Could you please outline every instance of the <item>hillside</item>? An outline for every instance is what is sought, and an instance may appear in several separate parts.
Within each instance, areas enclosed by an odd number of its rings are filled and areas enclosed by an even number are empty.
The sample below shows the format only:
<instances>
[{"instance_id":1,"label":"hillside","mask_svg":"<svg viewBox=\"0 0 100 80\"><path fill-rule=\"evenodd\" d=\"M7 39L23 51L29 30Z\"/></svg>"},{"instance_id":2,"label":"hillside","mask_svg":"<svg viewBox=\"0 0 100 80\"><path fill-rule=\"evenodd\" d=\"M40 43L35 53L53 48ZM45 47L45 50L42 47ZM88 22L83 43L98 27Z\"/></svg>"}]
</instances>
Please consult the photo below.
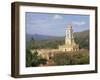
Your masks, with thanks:
<instances>
[{"instance_id":1,"label":"hillside","mask_svg":"<svg viewBox=\"0 0 100 80\"><path fill-rule=\"evenodd\" d=\"M26 34L26 40L28 41L32 39L33 37L35 41L36 40L60 40L64 39L64 36L60 37L56 36L51 36L47 35L35 34L31 35L33 34Z\"/></svg>"},{"instance_id":2,"label":"hillside","mask_svg":"<svg viewBox=\"0 0 100 80\"><path fill-rule=\"evenodd\" d=\"M89 37L89 30L87 30L80 32L75 32L74 34L75 39L76 37L85 38Z\"/></svg>"},{"instance_id":3,"label":"hillside","mask_svg":"<svg viewBox=\"0 0 100 80\"><path fill-rule=\"evenodd\" d=\"M34 47L37 48L58 48L58 45L60 45L64 44L64 36L60 37L54 36L43 35L37 34L31 35L27 34L26 36L27 46L29 46L29 42L30 44L31 40L34 40ZM77 32L74 33L75 42L80 45L80 48L85 48L89 49L89 30L85 30L87 31Z\"/></svg>"}]
</instances>

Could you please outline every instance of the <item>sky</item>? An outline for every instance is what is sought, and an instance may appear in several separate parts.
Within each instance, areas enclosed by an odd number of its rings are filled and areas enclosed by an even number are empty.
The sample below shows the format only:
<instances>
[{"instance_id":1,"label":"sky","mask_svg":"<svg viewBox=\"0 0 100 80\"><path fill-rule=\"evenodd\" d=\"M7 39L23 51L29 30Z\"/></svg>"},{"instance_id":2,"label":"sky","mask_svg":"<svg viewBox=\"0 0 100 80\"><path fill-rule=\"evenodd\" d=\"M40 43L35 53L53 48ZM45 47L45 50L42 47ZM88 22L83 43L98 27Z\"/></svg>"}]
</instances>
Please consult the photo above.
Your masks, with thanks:
<instances>
[{"instance_id":1,"label":"sky","mask_svg":"<svg viewBox=\"0 0 100 80\"><path fill-rule=\"evenodd\" d=\"M65 35L65 31L68 24L71 24L73 29L73 32L78 32L86 30L88 30L90 26L89 24L90 16L88 15L70 14L66 14L52 13L38 13L30 12L26 12L25 15L25 19L26 33L29 34L39 34L43 35L56 36L63 36Z\"/></svg>"}]
</instances>

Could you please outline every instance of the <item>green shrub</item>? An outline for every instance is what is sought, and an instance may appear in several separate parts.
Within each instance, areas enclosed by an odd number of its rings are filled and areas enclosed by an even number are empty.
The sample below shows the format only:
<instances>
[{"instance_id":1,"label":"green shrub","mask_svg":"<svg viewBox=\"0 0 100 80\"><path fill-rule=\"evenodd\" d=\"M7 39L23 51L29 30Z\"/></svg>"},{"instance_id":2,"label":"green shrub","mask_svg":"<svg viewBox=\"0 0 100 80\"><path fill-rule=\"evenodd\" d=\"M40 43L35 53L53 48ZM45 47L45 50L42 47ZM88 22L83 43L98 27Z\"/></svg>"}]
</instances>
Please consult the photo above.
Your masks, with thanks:
<instances>
[{"instance_id":1,"label":"green shrub","mask_svg":"<svg viewBox=\"0 0 100 80\"><path fill-rule=\"evenodd\" d=\"M85 64L89 64L89 55L88 51L80 51L76 52L72 52L62 53L57 54L53 57L52 58L52 59L55 63L57 65L76 65Z\"/></svg>"},{"instance_id":2,"label":"green shrub","mask_svg":"<svg viewBox=\"0 0 100 80\"><path fill-rule=\"evenodd\" d=\"M26 49L26 67L27 67L31 66L32 58L32 54L29 49Z\"/></svg>"},{"instance_id":3,"label":"green shrub","mask_svg":"<svg viewBox=\"0 0 100 80\"><path fill-rule=\"evenodd\" d=\"M31 67L32 66L33 67L41 65L39 64L44 64L42 65L46 64L47 60L42 58L41 56L38 56L38 52L36 50L34 53L30 53L32 52L28 49L26 51L26 67Z\"/></svg>"}]
</instances>

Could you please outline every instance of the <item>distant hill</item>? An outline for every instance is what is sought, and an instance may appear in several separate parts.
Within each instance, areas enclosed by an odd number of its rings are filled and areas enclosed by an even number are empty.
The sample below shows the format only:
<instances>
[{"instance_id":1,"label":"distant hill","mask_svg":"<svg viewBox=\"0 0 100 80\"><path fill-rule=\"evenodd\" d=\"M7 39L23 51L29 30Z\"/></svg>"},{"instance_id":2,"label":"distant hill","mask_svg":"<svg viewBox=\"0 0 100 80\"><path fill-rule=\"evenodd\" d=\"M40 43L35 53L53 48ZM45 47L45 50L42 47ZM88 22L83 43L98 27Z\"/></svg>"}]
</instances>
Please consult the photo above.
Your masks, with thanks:
<instances>
[{"instance_id":1,"label":"distant hill","mask_svg":"<svg viewBox=\"0 0 100 80\"><path fill-rule=\"evenodd\" d=\"M26 34L26 40L28 41L32 39L33 38L36 40L60 40L65 38L63 37L51 36L47 35L35 34L31 35L33 34Z\"/></svg>"},{"instance_id":2,"label":"distant hill","mask_svg":"<svg viewBox=\"0 0 100 80\"><path fill-rule=\"evenodd\" d=\"M76 37L85 38L89 37L89 30L87 30L80 32L75 32L74 34L75 39Z\"/></svg>"},{"instance_id":3,"label":"distant hill","mask_svg":"<svg viewBox=\"0 0 100 80\"><path fill-rule=\"evenodd\" d=\"M85 30L87 31L78 32L74 33L75 42L78 44L79 44L80 48L84 48L89 49L89 30Z\"/></svg>"},{"instance_id":4,"label":"distant hill","mask_svg":"<svg viewBox=\"0 0 100 80\"><path fill-rule=\"evenodd\" d=\"M65 40L64 42L65 38L63 35L62 37L52 36L44 35L36 34L32 35L28 34L26 36L26 43L27 41L26 46L28 46L30 44L34 44L29 42L33 39L35 40L34 47L37 48L58 48L58 45L60 45L64 44ZM80 48L85 48L89 49L89 30L87 30L80 32L76 32L73 34L74 36L75 43L79 44Z\"/></svg>"},{"instance_id":5,"label":"distant hill","mask_svg":"<svg viewBox=\"0 0 100 80\"><path fill-rule=\"evenodd\" d=\"M26 34L26 40L28 41L32 39L33 38L36 40L64 40L64 36L60 37L56 36L51 36L38 34L32 34L34 35L30 34ZM89 30L84 30L86 31L79 32L75 32L74 34L74 38L78 37L81 38L85 38L89 36Z\"/></svg>"}]
</instances>

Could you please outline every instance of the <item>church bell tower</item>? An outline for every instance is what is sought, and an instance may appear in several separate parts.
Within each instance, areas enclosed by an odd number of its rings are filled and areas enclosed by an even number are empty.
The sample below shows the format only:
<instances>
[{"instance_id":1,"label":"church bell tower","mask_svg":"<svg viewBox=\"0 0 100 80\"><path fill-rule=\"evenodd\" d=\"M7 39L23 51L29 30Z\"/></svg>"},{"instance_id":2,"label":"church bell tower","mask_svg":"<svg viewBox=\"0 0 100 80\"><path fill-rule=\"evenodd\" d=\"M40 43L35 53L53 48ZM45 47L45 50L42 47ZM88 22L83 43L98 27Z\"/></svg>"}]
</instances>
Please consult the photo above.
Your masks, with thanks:
<instances>
[{"instance_id":1,"label":"church bell tower","mask_svg":"<svg viewBox=\"0 0 100 80\"><path fill-rule=\"evenodd\" d=\"M65 31L65 44L64 45L60 45L59 48L60 51L65 51L63 52L70 51L78 51L79 49L79 45L74 42L73 32L72 25L70 24L68 25L67 26L67 27Z\"/></svg>"},{"instance_id":2,"label":"church bell tower","mask_svg":"<svg viewBox=\"0 0 100 80\"><path fill-rule=\"evenodd\" d=\"M74 43L73 33L72 26L70 23L68 26L67 24L66 32L65 41L65 45L73 45Z\"/></svg>"}]
</instances>

